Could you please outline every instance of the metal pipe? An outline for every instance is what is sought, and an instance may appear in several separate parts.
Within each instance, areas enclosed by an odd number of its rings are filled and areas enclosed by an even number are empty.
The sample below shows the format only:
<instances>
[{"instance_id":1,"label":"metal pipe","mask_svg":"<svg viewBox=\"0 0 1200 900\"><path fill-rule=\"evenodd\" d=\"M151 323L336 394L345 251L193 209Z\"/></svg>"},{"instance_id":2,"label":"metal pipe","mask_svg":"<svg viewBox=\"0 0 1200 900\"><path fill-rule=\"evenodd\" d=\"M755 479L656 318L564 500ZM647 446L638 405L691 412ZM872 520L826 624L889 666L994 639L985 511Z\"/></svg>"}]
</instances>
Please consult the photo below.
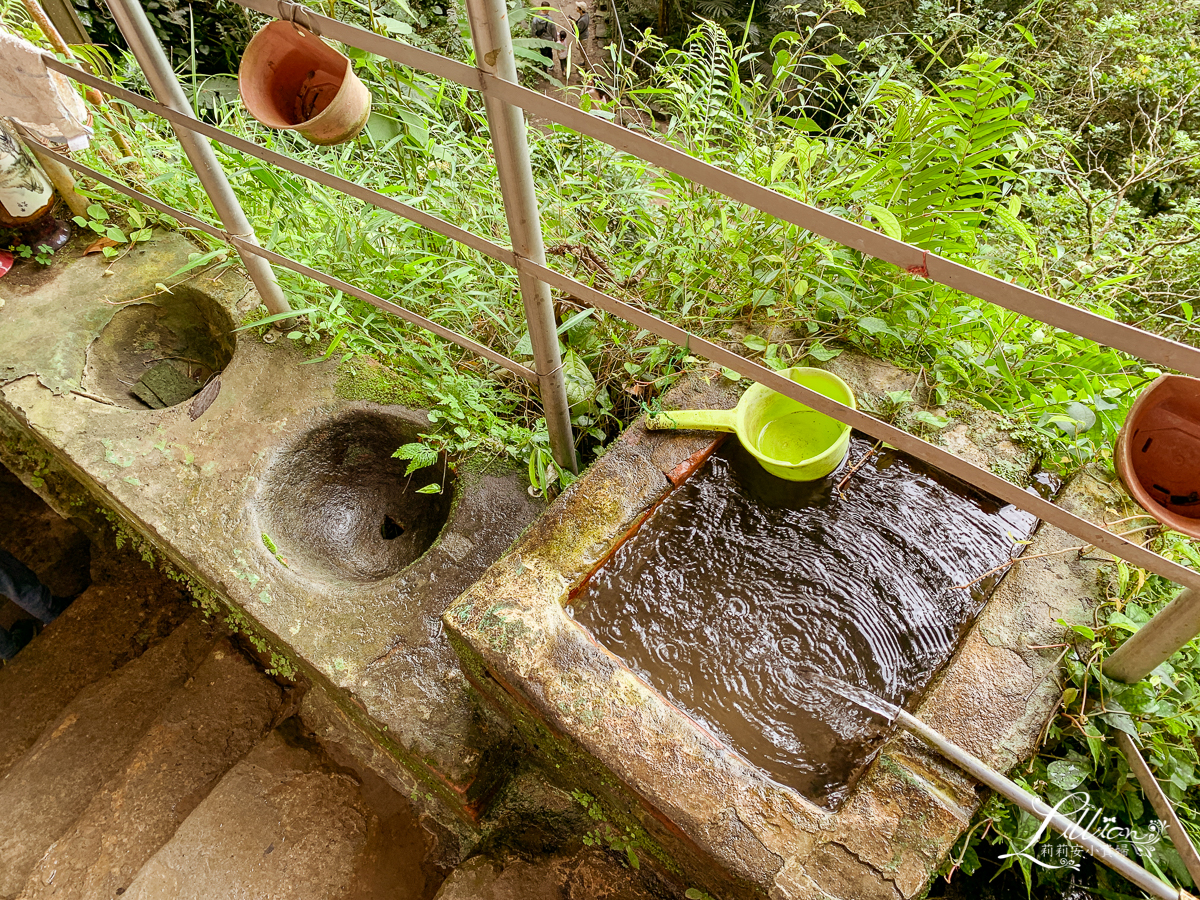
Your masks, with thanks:
<instances>
[{"instance_id":1,"label":"metal pipe","mask_svg":"<svg viewBox=\"0 0 1200 900\"><path fill-rule=\"evenodd\" d=\"M544 266L546 261L523 114L520 108L485 94L485 106L513 250L517 257ZM518 269L518 277L552 451L556 463L574 473L578 473L563 367L549 286L528 273ZM505 0L467 0L466 5L478 70L515 84L517 73Z\"/></svg>"},{"instance_id":2,"label":"metal pipe","mask_svg":"<svg viewBox=\"0 0 1200 900\"><path fill-rule=\"evenodd\" d=\"M1166 823L1167 831L1195 885L1200 885L1200 856L1177 815L1172 805L1145 761L1131 735L1118 729L1114 729L1116 742L1158 817Z\"/></svg>"},{"instance_id":3,"label":"metal pipe","mask_svg":"<svg viewBox=\"0 0 1200 900\"><path fill-rule=\"evenodd\" d=\"M129 196L150 207L173 217L182 224L226 241L238 250L256 255L276 264L363 300L410 323L423 328L507 369L532 384L538 383L533 371L461 334L432 321L421 315L354 285L303 264L291 258L264 248L255 243L228 236L218 228L190 214L173 207L65 156L47 149L43 151L63 165Z\"/></svg>"},{"instance_id":4,"label":"metal pipe","mask_svg":"<svg viewBox=\"0 0 1200 900\"><path fill-rule=\"evenodd\" d=\"M1102 667L1105 675L1117 681L1133 683L1143 679L1200 633L1200 592L1193 588L1188 588L1180 593L1175 599L1132 635L1106 659Z\"/></svg>"},{"instance_id":5,"label":"metal pipe","mask_svg":"<svg viewBox=\"0 0 1200 900\"><path fill-rule=\"evenodd\" d=\"M986 785L1041 821L1045 825L1059 833L1085 850L1095 858L1150 895L1161 900L1182 900L1187 894L1165 883L1144 868L1118 852L1103 841L1009 779L949 740L906 711L895 709L896 721L951 762L980 782Z\"/></svg>"},{"instance_id":6,"label":"metal pipe","mask_svg":"<svg viewBox=\"0 0 1200 900\"><path fill-rule=\"evenodd\" d=\"M148 20L139 0L106 0L114 19L145 75L156 97L165 105L194 118L188 101L169 61ZM211 146L186 127L173 126L178 140L188 157L227 233L249 242L256 242L254 231L241 207ZM263 303L272 314L290 312L290 306L276 280L273 270L265 260L249 254L240 254L242 262L255 286Z\"/></svg>"}]
</instances>

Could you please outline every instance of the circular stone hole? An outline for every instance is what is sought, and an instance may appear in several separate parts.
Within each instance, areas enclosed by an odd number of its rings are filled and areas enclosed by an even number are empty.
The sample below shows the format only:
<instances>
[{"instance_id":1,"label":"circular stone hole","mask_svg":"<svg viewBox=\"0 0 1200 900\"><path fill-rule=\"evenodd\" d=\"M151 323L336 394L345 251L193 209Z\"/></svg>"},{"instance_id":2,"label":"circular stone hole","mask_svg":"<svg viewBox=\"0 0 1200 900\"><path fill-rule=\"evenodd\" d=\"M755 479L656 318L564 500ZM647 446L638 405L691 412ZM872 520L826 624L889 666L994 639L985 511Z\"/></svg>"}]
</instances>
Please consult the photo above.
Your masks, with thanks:
<instances>
[{"instance_id":1,"label":"circular stone hole","mask_svg":"<svg viewBox=\"0 0 1200 900\"><path fill-rule=\"evenodd\" d=\"M367 582L392 577L417 559L433 544L449 517L455 481L444 459L406 477L407 461L391 457L397 447L417 440L419 426L399 418L370 412L354 412L312 430L281 453L269 467L256 506L265 544L274 546L281 561L296 572L314 577ZM441 493L419 493L431 483L441 486Z\"/></svg>"},{"instance_id":2,"label":"circular stone hole","mask_svg":"<svg viewBox=\"0 0 1200 900\"><path fill-rule=\"evenodd\" d=\"M118 311L89 347L82 385L84 390L100 395L122 407L143 410L177 405L189 399L230 362L235 347L234 324L228 312L211 297L195 289L179 286L146 302L132 304Z\"/></svg>"}]
</instances>

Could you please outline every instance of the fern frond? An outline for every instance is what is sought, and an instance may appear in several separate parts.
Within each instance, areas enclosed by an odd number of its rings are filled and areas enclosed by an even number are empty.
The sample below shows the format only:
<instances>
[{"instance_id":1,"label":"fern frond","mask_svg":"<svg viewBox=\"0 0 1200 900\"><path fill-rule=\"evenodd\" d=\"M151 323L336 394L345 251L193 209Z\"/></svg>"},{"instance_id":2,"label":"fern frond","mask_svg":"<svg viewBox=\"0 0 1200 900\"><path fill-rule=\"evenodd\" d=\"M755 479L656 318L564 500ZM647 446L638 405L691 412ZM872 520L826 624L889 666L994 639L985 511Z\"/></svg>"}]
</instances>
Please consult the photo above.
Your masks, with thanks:
<instances>
[{"instance_id":1,"label":"fern frond","mask_svg":"<svg viewBox=\"0 0 1200 900\"><path fill-rule=\"evenodd\" d=\"M393 458L410 461L405 472L406 477L421 469L432 465L437 462L438 454L436 450L420 443L408 443L400 447L392 454Z\"/></svg>"}]
</instances>

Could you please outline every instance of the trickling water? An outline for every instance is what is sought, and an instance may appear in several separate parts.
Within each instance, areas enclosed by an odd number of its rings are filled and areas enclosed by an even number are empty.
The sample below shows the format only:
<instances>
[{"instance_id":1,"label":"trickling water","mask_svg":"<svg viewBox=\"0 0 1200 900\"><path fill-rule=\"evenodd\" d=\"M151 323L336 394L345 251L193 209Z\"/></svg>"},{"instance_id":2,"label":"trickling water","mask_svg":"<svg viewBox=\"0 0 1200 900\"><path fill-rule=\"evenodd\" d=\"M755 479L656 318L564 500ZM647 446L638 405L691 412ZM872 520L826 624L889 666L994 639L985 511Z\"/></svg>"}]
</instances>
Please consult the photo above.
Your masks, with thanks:
<instances>
[{"instance_id":1,"label":"trickling water","mask_svg":"<svg viewBox=\"0 0 1200 900\"><path fill-rule=\"evenodd\" d=\"M913 702L952 651L999 576L973 581L1006 561L1037 523L1031 515L981 496L903 454L883 450L856 472L839 494L835 489L846 469L816 483L793 483L770 476L734 441L728 441L700 471L671 494L639 530L574 596L570 610L593 635L675 703L778 781L833 809L839 804L887 734L888 723L830 690L824 675L903 707ZM855 434L848 460L859 460L872 444Z\"/></svg>"}]
</instances>

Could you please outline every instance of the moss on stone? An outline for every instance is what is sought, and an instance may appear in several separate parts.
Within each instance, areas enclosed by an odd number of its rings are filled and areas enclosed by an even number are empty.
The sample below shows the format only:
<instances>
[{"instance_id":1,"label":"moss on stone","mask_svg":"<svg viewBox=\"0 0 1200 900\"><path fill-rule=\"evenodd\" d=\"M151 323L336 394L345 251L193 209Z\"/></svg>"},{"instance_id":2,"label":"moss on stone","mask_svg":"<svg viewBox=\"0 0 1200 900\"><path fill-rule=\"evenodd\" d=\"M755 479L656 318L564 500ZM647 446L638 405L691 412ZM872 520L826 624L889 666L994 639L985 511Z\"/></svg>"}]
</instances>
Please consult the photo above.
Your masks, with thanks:
<instances>
[{"instance_id":1,"label":"moss on stone","mask_svg":"<svg viewBox=\"0 0 1200 900\"><path fill-rule=\"evenodd\" d=\"M421 406L422 396L396 372L373 360L356 359L343 364L339 369L335 392L338 396L348 400L360 400L386 405Z\"/></svg>"}]
</instances>

